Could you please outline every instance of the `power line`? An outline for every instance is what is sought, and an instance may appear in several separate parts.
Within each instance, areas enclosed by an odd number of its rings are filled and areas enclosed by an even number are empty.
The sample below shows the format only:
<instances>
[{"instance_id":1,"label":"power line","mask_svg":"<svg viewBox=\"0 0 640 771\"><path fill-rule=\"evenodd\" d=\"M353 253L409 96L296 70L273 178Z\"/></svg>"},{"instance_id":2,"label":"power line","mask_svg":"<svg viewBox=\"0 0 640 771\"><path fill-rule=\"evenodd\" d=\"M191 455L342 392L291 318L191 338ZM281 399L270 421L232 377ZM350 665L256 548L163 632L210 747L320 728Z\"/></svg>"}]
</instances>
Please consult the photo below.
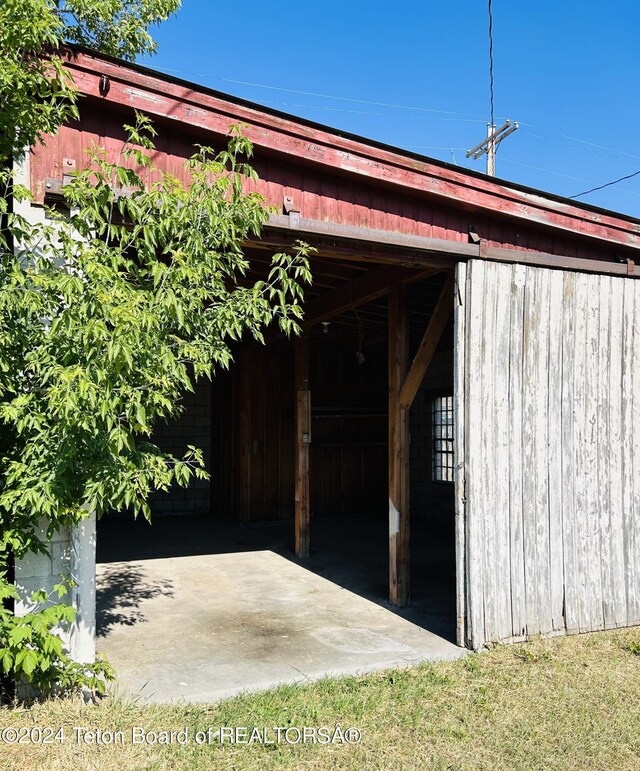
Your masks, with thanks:
<instances>
[{"instance_id":1,"label":"power line","mask_svg":"<svg viewBox=\"0 0 640 771\"><path fill-rule=\"evenodd\" d=\"M242 85L290 93L306 95L322 98L410 111L417 111L442 116L455 116L453 117L440 117L444 120L485 123L485 119L472 113L465 113L432 109L406 105L397 105L327 94L319 94L267 84L263 84L231 79L206 73L182 70L153 64L155 69L186 76L207 78ZM593 152L604 150L635 159L640 159L640 157L627 152L564 134L556 134L557 137L594 148ZM336 108L299 104L292 104L261 99L261 103L326 111L342 112ZM537 135L528 130L527 134L532 137L561 144L566 144L558 139L548 136ZM548 129L525 122L519 121L519 126L528 129L536 129L554 135ZM493 60L492 45L492 39L490 39L490 53L491 77ZM378 116L384 115L383 113L367 112L360 113ZM494 116L493 119L504 120L504 116ZM345 109L346 113L353 112ZM493 96L493 88L490 95ZM353 111L354 115L359 112Z\"/></svg>"},{"instance_id":2,"label":"power line","mask_svg":"<svg viewBox=\"0 0 640 771\"><path fill-rule=\"evenodd\" d=\"M593 183L593 180L583 178L548 169L508 158L502 156L501 160L508 163L513 164L534 170L573 180L580 181L584 183Z\"/></svg>"},{"instance_id":3,"label":"power line","mask_svg":"<svg viewBox=\"0 0 640 771\"><path fill-rule=\"evenodd\" d=\"M473 118L479 122L484 122L482 118L474 114L404 105L339 96L288 88L215 76L205 73L193 72L159 66L155 65L155 69L182 75L209 78L239 85L272 90L326 99L330 99L348 102L388 108L422 112L445 115Z\"/></svg>"},{"instance_id":4,"label":"power line","mask_svg":"<svg viewBox=\"0 0 640 771\"><path fill-rule=\"evenodd\" d=\"M207 78L245 86L339 101L429 114L444 120L463 122L486 122L473 114L376 101L319 93L221 77L206 73L187 71L155 65L156 69L175 74ZM561 140L555 139L551 136L541 136L528 131L529 136L562 144L562 139L585 146L593 152L606 151L636 159L640 157L627 152L564 134L556 134ZM493 20L492 0L488 0L489 26L489 58L491 126L495 120L494 109L494 89ZM259 100L265 103L308 109L368 115L383 117L382 113L333 108L314 105L294 104L264 100ZM640 174L639 171L569 197L577 198L619 183ZM451 147L442 147L407 145L416 149L451 150ZM525 123L520 125L532 129L537 129L553 135L548 129ZM506 159L513 164L518 162ZM544 172L549 170L537 169ZM413 115L417 118L423 116Z\"/></svg>"},{"instance_id":5,"label":"power line","mask_svg":"<svg viewBox=\"0 0 640 771\"><path fill-rule=\"evenodd\" d=\"M566 139L579 143L591 146L592 147L601 149L608 150L633 158L640 158L640 156L635 155L622 151L617 150L598 144L588 141L562 134L560 136Z\"/></svg>"},{"instance_id":6,"label":"power line","mask_svg":"<svg viewBox=\"0 0 640 771\"><path fill-rule=\"evenodd\" d=\"M489 30L489 60L490 90L490 124L493 129L495 123L494 118L494 79L493 44L493 23L492 0L488 0Z\"/></svg>"},{"instance_id":7,"label":"power line","mask_svg":"<svg viewBox=\"0 0 640 771\"><path fill-rule=\"evenodd\" d=\"M338 113L372 116L384 118L394 114L393 112L387 113L379 111L360 110L316 105L286 102L259 97L255 99L255 103L260 105L302 109ZM433 119L463 123L485 123L481 118L475 119L451 117L444 115L421 115L411 114L406 116L407 119L427 120Z\"/></svg>"},{"instance_id":8,"label":"power line","mask_svg":"<svg viewBox=\"0 0 640 771\"><path fill-rule=\"evenodd\" d=\"M385 113L377 111L349 109L345 108L324 106L286 102L260 98L256 102L263 105L311 110L359 115L373 116L378 117L384 117ZM424 117L422 116L412 116L415 117Z\"/></svg>"},{"instance_id":9,"label":"power line","mask_svg":"<svg viewBox=\"0 0 640 771\"><path fill-rule=\"evenodd\" d=\"M462 146L457 147L445 146L431 146L421 145L403 144L402 146L406 149L411 149L409 150L418 149L443 150L449 151L452 150L465 150L466 148Z\"/></svg>"},{"instance_id":10,"label":"power line","mask_svg":"<svg viewBox=\"0 0 640 771\"><path fill-rule=\"evenodd\" d=\"M527 123L520 122L520 127L524 126L527 136L562 145L566 147L570 146L571 142L586 146L584 149L599 155L604 155L608 157L624 156L636 160L640 160L640 156L620 150L585 140L573 137L563 134L557 134L555 139L553 133L547 129ZM545 132L552 135L550 136L534 133L529 129L534 129ZM562 141L563 139L570 141Z\"/></svg>"},{"instance_id":11,"label":"power line","mask_svg":"<svg viewBox=\"0 0 640 771\"><path fill-rule=\"evenodd\" d=\"M594 181L572 175L565 174L561 172L551 170L518 161L502 156L502 161L538 171L543 173L591 184ZM620 188L620 190L629 194L638 196L640 195L640 191L636 191L625 188Z\"/></svg>"},{"instance_id":12,"label":"power line","mask_svg":"<svg viewBox=\"0 0 640 771\"><path fill-rule=\"evenodd\" d=\"M568 197L574 199L588 194L611 186L619 183L620 182L640 175L640 170L635 172L624 176L612 181L596 187L592 188L588 190L574 195Z\"/></svg>"}]
</instances>

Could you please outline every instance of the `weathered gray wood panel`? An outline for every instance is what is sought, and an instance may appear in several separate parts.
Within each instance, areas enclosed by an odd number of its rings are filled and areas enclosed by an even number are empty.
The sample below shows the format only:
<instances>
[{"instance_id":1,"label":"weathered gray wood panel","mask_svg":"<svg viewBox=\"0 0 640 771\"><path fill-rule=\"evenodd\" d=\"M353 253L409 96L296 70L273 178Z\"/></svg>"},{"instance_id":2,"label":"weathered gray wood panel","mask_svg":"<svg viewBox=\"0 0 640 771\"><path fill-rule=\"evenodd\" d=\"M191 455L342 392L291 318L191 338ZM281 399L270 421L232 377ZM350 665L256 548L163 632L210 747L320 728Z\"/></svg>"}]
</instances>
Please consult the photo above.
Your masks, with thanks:
<instances>
[{"instance_id":1,"label":"weathered gray wood panel","mask_svg":"<svg viewBox=\"0 0 640 771\"><path fill-rule=\"evenodd\" d=\"M484 326L483 303L484 274L487 266L484 262L472 261L467 266L466 315L464 346L465 359L464 408L465 442L464 446L465 504L465 537L466 559L466 621L467 637L475 648L477 641L484 642L485 577L488 571L485 561L485 542L484 523L486 491L483 487L484 472L481 428L482 420L482 384L484 353L482 342L482 330Z\"/></svg>"},{"instance_id":2,"label":"weathered gray wood panel","mask_svg":"<svg viewBox=\"0 0 640 771\"><path fill-rule=\"evenodd\" d=\"M465 499L464 454L465 431L464 420L465 348L457 345L454 358L454 422L455 440L454 444L455 484L455 538L456 560L456 643L464 647L466 638L465 619L466 562L464 505ZM465 339L466 305L465 291L466 287L466 262L457 264L454 298L454 306L458 312L454 313L454 339Z\"/></svg>"},{"instance_id":3,"label":"weathered gray wood panel","mask_svg":"<svg viewBox=\"0 0 640 771\"><path fill-rule=\"evenodd\" d=\"M640 281L523 266L471 261L457 272L459 285L456 318L457 515L459 524L458 565L466 585L463 594L459 576L459 608L465 608L465 642L476 649L489 642L547 633L588 631L640 623L640 438Z\"/></svg>"}]
</instances>

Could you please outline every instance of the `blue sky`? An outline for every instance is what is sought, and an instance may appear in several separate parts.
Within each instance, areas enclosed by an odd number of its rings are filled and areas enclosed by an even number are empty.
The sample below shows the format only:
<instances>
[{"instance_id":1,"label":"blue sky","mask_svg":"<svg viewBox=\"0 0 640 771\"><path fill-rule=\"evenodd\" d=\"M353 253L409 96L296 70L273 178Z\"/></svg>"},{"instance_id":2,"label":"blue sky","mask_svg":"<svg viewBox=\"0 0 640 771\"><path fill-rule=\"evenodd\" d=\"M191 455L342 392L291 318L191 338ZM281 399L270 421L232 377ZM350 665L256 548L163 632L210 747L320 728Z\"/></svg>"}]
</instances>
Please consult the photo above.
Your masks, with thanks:
<instances>
[{"instance_id":1,"label":"blue sky","mask_svg":"<svg viewBox=\"0 0 640 771\"><path fill-rule=\"evenodd\" d=\"M487 1L479 0L364 2L341 0L282 2L184 0L179 15L155 30L159 54L140 62L173 75L353 133L484 172L486 159L466 160L465 152L484 138L490 111ZM640 101L636 92L640 75L640 3L636 0L605 2L566 0L527 2L493 0L495 114L498 125L506 118L520 122L520 129L498 148L496 176L568 197L640 170ZM640 175L583 197L578 200L640 217Z\"/></svg>"}]
</instances>

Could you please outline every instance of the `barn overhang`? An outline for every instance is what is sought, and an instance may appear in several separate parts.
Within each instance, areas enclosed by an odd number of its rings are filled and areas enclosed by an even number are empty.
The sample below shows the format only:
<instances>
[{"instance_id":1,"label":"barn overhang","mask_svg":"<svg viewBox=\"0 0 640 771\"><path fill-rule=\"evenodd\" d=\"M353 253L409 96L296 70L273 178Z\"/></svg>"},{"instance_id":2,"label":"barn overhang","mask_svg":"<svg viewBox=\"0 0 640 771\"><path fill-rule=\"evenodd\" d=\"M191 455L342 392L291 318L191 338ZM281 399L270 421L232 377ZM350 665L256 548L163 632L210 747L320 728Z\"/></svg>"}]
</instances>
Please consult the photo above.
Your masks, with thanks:
<instances>
[{"instance_id":1,"label":"barn overhang","mask_svg":"<svg viewBox=\"0 0 640 771\"><path fill-rule=\"evenodd\" d=\"M248 188L260 193L274 210L259 239L246 246L255 251L286 248L300 238L312 244L319 259L336 262L339 281L309 290L302 336L295 350L295 549L300 558L309 554L311 406L308 339L313 326L381 297L387 297L387 332L390 598L401 606L409 601L409 409L448 319L454 314L457 333L456 444L465 454L457 465L458 639L477 647L488 639L504 639L522 627L514 612L505 622L510 596L493 597L495 578L488 575L491 508L475 513L481 503L480 462L492 462L486 451L473 452L472 435L483 406L472 399L477 392L491 398L486 389L474 389L484 363L474 359L475 371L465 365L498 326L489 313L473 315L484 299L478 284L482 264L502 287L504 297L494 296L496 311L505 314L510 287L504 262L533 286L550 272L592 275L600 293L608 282L637 277L636 263L640 257L640 220L520 186L328 128L140 67L76 48L68 53L68 65L80 94L80 119L62 127L56 136L30 152L30 179L36 205L44 203L53 180L64 181L65 169L87 165L86 149L94 143L105 148L107 158L116 159L124 140L122 126L136 109L152 117L159 131L154 162L179 177L195 143L222 147L232 125L239 125L254 145L254 165L260 178ZM409 356L407 286L436 275L442 280L441 295L421 333L422 339L415 356ZM494 361L501 390L509 389L497 352ZM495 618L479 614L483 602L496 602ZM476 577L486 589L485 596L469 587ZM504 561L512 543L505 540L499 555ZM510 332L506 322L500 329L502 345ZM248 479L244 455L238 464ZM501 479L490 482L504 494ZM467 503L467 484L476 497ZM490 440L505 444L496 431ZM363 268L357 275L352 269L355 263ZM575 430L567 416L567 430ZM500 409L490 402L496 416Z\"/></svg>"},{"instance_id":2,"label":"barn overhang","mask_svg":"<svg viewBox=\"0 0 640 771\"><path fill-rule=\"evenodd\" d=\"M220 144L236 124L254 144L256 166L261 178L256 189L283 215L313 225L313 235L322 236L319 223L324 223L332 236L331 226L375 231L378 244L380 230L408 239L413 236L460 245L450 252L463 259L478 256L464 247L476 247L480 257L490 255L493 249L508 248L516 251L555 255L568 259L593 259L616 263L636 260L640 250L640 220L494 178L297 118L135 65L79 49L69 50L67 65L82 96L80 122L63 127L45 148L35 148L32 166L32 189L37 201L44 201L46 179L62 178L68 160L79 169L87 162L85 148L96 139L109 152L118 152L124 136L121 127L127 113L140 110L168 129L171 136L159 139L155 161L181 176L181 161L191 153L194 142ZM433 245L440 253L444 245Z\"/></svg>"}]
</instances>

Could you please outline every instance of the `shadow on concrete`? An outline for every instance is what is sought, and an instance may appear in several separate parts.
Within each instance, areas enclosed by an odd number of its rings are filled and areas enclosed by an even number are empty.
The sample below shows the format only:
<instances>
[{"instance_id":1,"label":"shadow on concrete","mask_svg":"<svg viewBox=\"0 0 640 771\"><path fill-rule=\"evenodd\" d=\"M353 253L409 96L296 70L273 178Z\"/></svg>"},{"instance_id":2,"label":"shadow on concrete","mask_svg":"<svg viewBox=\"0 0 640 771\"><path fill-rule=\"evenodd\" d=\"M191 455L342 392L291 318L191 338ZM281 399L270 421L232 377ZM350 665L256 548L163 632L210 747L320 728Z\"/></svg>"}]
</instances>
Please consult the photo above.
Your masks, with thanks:
<instances>
[{"instance_id":1,"label":"shadow on concrete","mask_svg":"<svg viewBox=\"0 0 640 771\"><path fill-rule=\"evenodd\" d=\"M388 532L386 520L374 521L358 519L316 518L312 520L311 553L307 560L297 559L293 552L293 526L292 522L242 527L222 523L210 516L179 515L175 516L157 516L152 522L107 516L98 523L97 556L100 563L118 562L156 558L269 550L342 587L382 606L396 614L450 641L455 641L455 551L453 527L445 528L417 521L412 524L412 591L411 606L399 609L388 603ZM121 584L123 593L128 590Z\"/></svg>"},{"instance_id":2,"label":"shadow on concrete","mask_svg":"<svg viewBox=\"0 0 640 771\"><path fill-rule=\"evenodd\" d=\"M142 602L162 595L169 597L173 597L172 582L168 579L150 584L144 580L142 570L134 565L105 566L96 580L96 637L104 637L116 626L131 626L146 621L145 617L139 607Z\"/></svg>"}]
</instances>

